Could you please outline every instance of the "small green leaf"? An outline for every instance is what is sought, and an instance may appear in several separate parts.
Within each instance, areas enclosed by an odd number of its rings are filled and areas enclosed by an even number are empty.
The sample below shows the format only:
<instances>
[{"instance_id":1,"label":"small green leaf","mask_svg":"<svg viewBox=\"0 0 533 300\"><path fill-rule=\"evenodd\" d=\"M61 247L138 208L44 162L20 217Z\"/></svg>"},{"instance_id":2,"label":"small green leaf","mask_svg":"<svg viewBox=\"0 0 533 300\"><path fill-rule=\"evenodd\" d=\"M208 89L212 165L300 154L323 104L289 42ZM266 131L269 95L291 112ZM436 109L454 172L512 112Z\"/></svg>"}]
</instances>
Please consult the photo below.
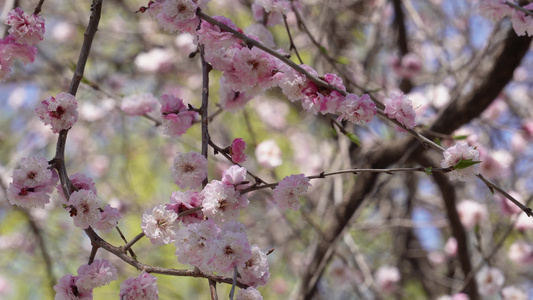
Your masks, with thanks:
<instances>
[{"instance_id":1,"label":"small green leaf","mask_svg":"<svg viewBox=\"0 0 533 300\"><path fill-rule=\"evenodd\" d=\"M354 133L348 132L347 131L346 135L349 139L357 145L360 146L360 141L358 137Z\"/></svg>"},{"instance_id":2,"label":"small green leaf","mask_svg":"<svg viewBox=\"0 0 533 300\"><path fill-rule=\"evenodd\" d=\"M458 135L456 136L452 136L452 139L455 140L464 140L468 138L468 135Z\"/></svg>"},{"instance_id":3,"label":"small green leaf","mask_svg":"<svg viewBox=\"0 0 533 300\"><path fill-rule=\"evenodd\" d=\"M320 52L324 54L328 54L328 52L326 48L322 46L320 46L319 49Z\"/></svg>"},{"instance_id":4,"label":"small green leaf","mask_svg":"<svg viewBox=\"0 0 533 300\"><path fill-rule=\"evenodd\" d=\"M457 164L452 167L457 170L464 169L477 164L481 163L481 161L474 161L471 159L461 159Z\"/></svg>"},{"instance_id":5,"label":"small green leaf","mask_svg":"<svg viewBox=\"0 0 533 300\"><path fill-rule=\"evenodd\" d=\"M339 56L338 58L337 56L336 62L343 65L348 65L349 63L349 58L348 58L344 56Z\"/></svg>"},{"instance_id":6,"label":"small green leaf","mask_svg":"<svg viewBox=\"0 0 533 300\"><path fill-rule=\"evenodd\" d=\"M432 167L428 167L424 169L424 171L427 175L431 175L432 173Z\"/></svg>"}]
</instances>

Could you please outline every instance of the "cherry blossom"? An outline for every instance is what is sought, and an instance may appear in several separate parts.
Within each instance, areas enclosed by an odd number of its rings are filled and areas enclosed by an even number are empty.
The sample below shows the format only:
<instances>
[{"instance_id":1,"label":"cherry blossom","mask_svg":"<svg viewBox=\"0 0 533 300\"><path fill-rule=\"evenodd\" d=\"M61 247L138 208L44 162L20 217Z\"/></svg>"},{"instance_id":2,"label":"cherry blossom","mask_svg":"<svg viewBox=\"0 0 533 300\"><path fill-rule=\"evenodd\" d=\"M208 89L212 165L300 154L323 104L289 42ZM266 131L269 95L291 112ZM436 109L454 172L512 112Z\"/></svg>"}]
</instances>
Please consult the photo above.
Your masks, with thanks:
<instances>
[{"instance_id":1,"label":"cherry blossom","mask_svg":"<svg viewBox=\"0 0 533 300\"><path fill-rule=\"evenodd\" d=\"M238 165L232 165L227 169L223 171L222 178L222 182L228 185L232 185L237 191L245 189L250 185L246 181L247 172L245 168L237 166Z\"/></svg>"},{"instance_id":2,"label":"cherry blossom","mask_svg":"<svg viewBox=\"0 0 533 300\"><path fill-rule=\"evenodd\" d=\"M118 279L117 270L114 266L112 266L108 260L102 260L96 259L89 265L83 265L78 268L78 277L76 281L76 285L80 291L89 291L97 287L105 285L109 285L110 282Z\"/></svg>"},{"instance_id":3,"label":"cherry blossom","mask_svg":"<svg viewBox=\"0 0 533 300\"><path fill-rule=\"evenodd\" d=\"M390 98L384 101L385 107L384 112L390 119L395 119L405 126L409 129L411 129L416 125L415 120L416 114L412 106L411 101L407 96L402 93L391 93Z\"/></svg>"},{"instance_id":4,"label":"cherry blossom","mask_svg":"<svg viewBox=\"0 0 533 300\"><path fill-rule=\"evenodd\" d=\"M13 173L13 181L9 186L7 190L7 197L10 204L28 208L44 208L45 205L50 202L50 192L51 194L58 179L56 171L48 169L48 162L44 158L36 156L21 159L20 169L15 169Z\"/></svg>"},{"instance_id":5,"label":"cherry blossom","mask_svg":"<svg viewBox=\"0 0 533 300\"><path fill-rule=\"evenodd\" d=\"M522 240L515 241L509 248L508 253L509 259L516 263L520 265L530 264L533 260L533 246L530 244Z\"/></svg>"},{"instance_id":6,"label":"cherry blossom","mask_svg":"<svg viewBox=\"0 0 533 300\"><path fill-rule=\"evenodd\" d=\"M213 256L210 262L217 273L227 276L230 276L233 272L234 267L244 265L252 256L251 248L248 241L244 226L243 224L236 221L226 222L222 227L218 237L207 251Z\"/></svg>"},{"instance_id":7,"label":"cherry blossom","mask_svg":"<svg viewBox=\"0 0 533 300\"><path fill-rule=\"evenodd\" d=\"M100 210L100 201L92 191L88 190L81 189L72 193L69 199L70 209L70 214L74 220L74 224L78 227L82 229L86 229L94 226L101 220Z\"/></svg>"},{"instance_id":8,"label":"cherry blossom","mask_svg":"<svg viewBox=\"0 0 533 300\"><path fill-rule=\"evenodd\" d=\"M80 173L76 173L72 175L69 178L72 184L75 188L79 190L81 189L88 190L92 191L94 195L97 195L97 192L94 181L89 177L84 174ZM67 200L65 196L60 182L57 186L57 190L59 195L60 195L60 201L64 204L68 204Z\"/></svg>"},{"instance_id":9,"label":"cherry blossom","mask_svg":"<svg viewBox=\"0 0 533 300\"><path fill-rule=\"evenodd\" d=\"M233 162L237 163L241 163L245 161L246 159L246 154L245 156L244 151L246 148L246 142L241 138L236 138L232 143L230 149L230 154L233 161Z\"/></svg>"},{"instance_id":10,"label":"cherry blossom","mask_svg":"<svg viewBox=\"0 0 533 300\"><path fill-rule=\"evenodd\" d=\"M222 224L222 223L237 219L239 215L239 209L247 206L248 202L246 198L246 202L240 201L239 194L233 186L227 185L220 181L214 180L205 186L201 193L203 200L202 204L203 208L202 210L205 216L213 220L218 224Z\"/></svg>"},{"instance_id":11,"label":"cherry blossom","mask_svg":"<svg viewBox=\"0 0 533 300\"><path fill-rule=\"evenodd\" d=\"M247 287L249 288L239 290L235 299L236 300L263 300L263 298L261 295L259 291L252 287Z\"/></svg>"},{"instance_id":12,"label":"cherry blossom","mask_svg":"<svg viewBox=\"0 0 533 300\"><path fill-rule=\"evenodd\" d=\"M460 161L469 160L474 162L479 160L479 152L475 148L470 146L464 142L460 142L455 145L449 148L443 153L444 157L441 163L441 167L446 168L451 167L455 167ZM455 169L449 173L451 179L457 179L463 181L469 180L471 178L475 175L479 173L479 163L471 166L460 169Z\"/></svg>"},{"instance_id":13,"label":"cherry blossom","mask_svg":"<svg viewBox=\"0 0 533 300\"><path fill-rule=\"evenodd\" d=\"M504 300L525 300L529 299L527 293L520 289L514 286L507 286L501 290L501 295Z\"/></svg>"},{"instance_id":14,"label":"cherry blossom","mask_svg":"<svg viewBox=\"0 0 533 300\"><path fill-rule=\"evenodd\" d=\"M11 71L11 67L15 60L19 60L24 64L26 64L34 62L37 51L36 47L23 44L16 43L14 36L9 35L5 38L0 40L0 80L4 80Z\"/></svg>"},{"instance_id":15,"label":"cherry blossom","mask_svg":"<svg viewBox=\"0 0 533 300\"><path fill-rule=\"evenodd\" d=\"M166 208L166 205L159 205L145 211L142 217L141 227L144 233L150 240L153 245L161 245L174 243L176 239L176 234L179 229L179 224L177 220L178 216L175 211Z\"/></svg>"},{"instance_id":16,"label":"cherry blossom","mask_svg":"<svg viewBox=\"0 0 533 300\"><path fill-rule=\"evenodd\" d=\"M256 158L259 164L263 167L267 169L272 169L282 164L281 154L281 150L278 146L274 140L266 140L257 145L255 152Z\"/></svg>"},{"instance_id":17,"label":"cherry blossom","mask_svg":"<svg viewBox=\"0 0 533 300\"><path fill-rule=\"evenodd\" d=\"M339 113L338 121L345 120L349 121L355 124L360 125L370 122L376 114L376 106L367 94L364 94L360 97L354 94L347 94L344 100L340 102L337 112Z\"/></svg>"},{"instance_id":18,"label":"cherry blossom","mask_svg":"<svg viewBox=\"0 0 533 300\"><path fill-rule=\"evenodd\" d=\"M502 287L505 280L503 273L498 268L488 267L484 266L478 273L476 278L478 283L479 289L479 293L484 296L488 296L493 295L500 291Z\"/></svg>"},{"instance_id":19,"label":"cherry blossom","mask_svg":"<svg viewBox=\"0 0 533 300\"><path fill-rule=\"evenodd\" d=\"M183 192L179 191L173 192L170 198L170 204L165 205L167 210L172 210L178 214L185 211L201 206L202 203L202 199L198 191L187 190ZM200 211L191 213L179 218L180 221L185 224L189 224L201 222L203 219L203 213Z\"/></svg>"},{"instance_id":20,"label":"cherry blossom","mask_svg":"<svg viewBox=\"0 0 533 300\"><path fill-rule=\"evenodd\" d=\"M267 16L266 25L269 26L274 26L283 23L283 15L286 15L291 9L291 1L285 0L256 0L252 5L252 10L254 15L254 19L261 23ZM297 3L297 1L294 2Z\"/></svg>"},{"instance_id":21,"label":"cherry blossom","mask_svg":"<svg viewBox=\"0 0 533 300\"><path fill-rule=\"evenodd\" d=\"M238 271L241 277L239 280L240 282L254 287L261 286L266 284L270 276L268 263L266 254L261 251L258 245L253 245L251 249L252 257L247 261L245 263L238 266Z\"/></svg>"},{"instance_id":22,"label":"cherry blossom","mask_svg":"<svg viewBox=\"0 0 533 300\"><path fill-rule=\"evenodd\" d=\"M483 16L494 21L499 21L504 17L510 15L512 11L512 8L505 4L506 0L482 0L479 4L479 13Z\"/></svg>"},{"instance_id":23,"label":"cherry blossom","mask_svg":"<svg viewBox=\"0 0 533 300\"><path fill-rule=\"evenodd\" d=\"M208 163L206 158L202 155L200 153L192 151L184 154L180 153L175 157L173 165L171 168L172 174L174 181L180 188L184 189L188 187L194 189L201 187L202 183L207 177L207 171Z\"/></svg>"},{"instance_id":24,"label":"cherry blossom","mask_svg":"<svg viewBox=\"0 0 533 300\"><path fill-rule=\"evenodd\" d=\"M93 225L94 229L99 230L103 232L108 233L117 226L118 221L122 218L121 217L119 210L117 208L113 207L109 204L107 204L101 212L100 215L100 219L97 223Z\"/></svg>"},{"instance_id":25,"label":"cherry blossom","mask_svg":"<svg viewBox=\"0 0 533 300\"><path fill-rule=\"evenodd\" d=\"M157 99L153 95L149 93L142 94L137 94L131 95L122 99L121 108L126 114L133 116L140 116L148 113L154 110L159 103Z\"/></svg>"},{"instance_id":26,"label":"cherry blossom","mask_svg":"<svg viewBox=\"0 0 533 300\"><path fill-rule=\"evenodd\" d=\"M172 95L165 94L161 98L161 113L163 118L164 132L171 136L180 136L186 132L192 125L192 123L197 115L197 113L189 110L185 105L182 100Z\"/></svg>"},{"instance_id":27,"label":"cherry blossom","mask_svg":"<svg viewBox=\"0 0 533 300\"><path fill-rule=\"evenodd\" d=\"M241 92L233 90L229 84L226 84L225 77L221 77L220 81L219 94L219 103L222 108L226 111L230 112L234 112L241 111L244 107L253 97L251 93Z\"/></svg>"},{"instance_id":28,"label":"cherry blossom","mask_svg":"<svg viewBox=\"0 0 533 300\"><path fill-rule=\"evenodd\" d=\"M45 32L45 21L42 16L34 15L29 16L28 14L24 13L21 8L16 8L7 15L6 24L12 27L8 31L10 35L14 37L17 43L25 45L33 46L43 39L43 36Z\"/></svg>"},{"instance_id":29,"label":"cherry blossom","mask_svg":"<svg viewBox=\"0 0 533 300\"><path fill-rule=\"evenodd\" d=\"M285 178L280 182L278 184L274 190L273 193L274 202L283 210L289 209L296 211L300 208L299 197L300 195L307 192L308 187L311 186L309 179L303 174L299 174L297 175L291 175Z\"/></svg>"},{"instance_id":30,"label":"cherry blossom","mask_svg":"<svg viewBox=\"0 0 533 300\"><path fill-rule=\"evenodd\" d=\"M304 109L315 114L319 112L322 114L331 113L335 113L342 102L346 98L341 94L334 90L325 90L318 87L313 82L309 82L302 90L302 92L305 96L302 100L302 105ZM326 82L334 86L340 90L346 91L341 78L334 74L327 73L323 78Z\"/></svg>"},{"instance_id":31,"label":"cherry blossom","mask_svg":"<svg viewBox=\"0 0 533 300\"><path fill-rule=\"evenodd\" d=\"M123 282L120 286L120 292L119 296L121 300L154 300L159 299L158 293L157 278L154 276L143 271L139 276L135 277L130 277Z\"/></svg>"},{"instance_id":32,"label":"cherry blossom","mask_svg":"<svg viewBox=\"0 0 533 300\"><path fill-rule=\"evenodd\" d=\"M40 119L44 122L45 125L50 125L54 133L58 133L62 130L67 130L78 120L77 102L72 94L61 92L56 97L50 96L38 104L37 108L35 110Z\"/></svg>"},{"instance_id":33,"label":"cherry blossom","mask_svg":"<svg viewBox=\"0 0 533 300\"><path fill-rule=\"evenodd\" d=\"M93 300L93 294L92 290L86 291L78 288L76 284L79 277L78 276L74 276L70 274L67 274L61 277L56 285L54 285L54 290L56 291L55 300L77 300L75 299L84 300Z\"/></svg>"},{"instance_id":34,"label":"cherry blossom","mask_svg":"<svg viewBox=\"0 0 533 300\"><path fill-rule=\"evenodd\" d=\"M234 91L245 92L253 92L254 88L265 89L273 86L272 81L276 64L275 60L272 56L261 50L255 47L251 49L246 47L244 47L237 50L233 57L233 68L224 72L225 81Z\"/></svg>"},{"instance_id":35,"label":"cherry blossom","mask_svg":"<svg viewBox=\"0 0 533 300\"><path fill-rule=\"evenodd\" d=\"M302 100L305 96L304 92L311 83L307 77L297 72L293 69L284 65L279 68L283 71L283 76L279 82L283 94L292 102ZM318 72L309 66L303 64L299 66L301 67L311 75L318 76Z\"/></svg>"},{"instance_id":36,"label":"cherry blossom","mask_svg":"<svg viewBox=\"0 0 533 300\"><path fill-rule=\"evenodd\" d=\"M199 223L194 223L182 228L177 232L175 244L177 248L176 253L175 253L180 263L192 265L197 267L204 272L212 271L212 268L209 263L213 256L206 250L213 248L212 244L218 237L220 229L213 220L207 220Z\"/></svg>"}]
</instances>

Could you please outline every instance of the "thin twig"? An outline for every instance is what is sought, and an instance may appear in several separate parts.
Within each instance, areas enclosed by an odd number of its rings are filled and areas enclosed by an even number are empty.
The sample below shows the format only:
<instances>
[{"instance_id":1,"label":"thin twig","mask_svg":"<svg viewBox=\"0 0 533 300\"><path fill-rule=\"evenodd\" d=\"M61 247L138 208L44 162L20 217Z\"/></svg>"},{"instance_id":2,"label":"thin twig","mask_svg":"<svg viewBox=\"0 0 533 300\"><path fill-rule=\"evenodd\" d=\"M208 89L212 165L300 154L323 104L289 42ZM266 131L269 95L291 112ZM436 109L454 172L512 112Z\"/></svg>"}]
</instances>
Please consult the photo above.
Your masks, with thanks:
<instances>
[{"instance_id":1,"label":"thin twig","mask_svg":"<svg viewBox=\"0 0 533 300\"><path fill-rule=\"evenodd\" d=\"M233 300L234 298L235 289L237 281L237 277L238 273L237 266L234 266L233 282L232 285L229 296L230 298L230 300Z\"/></svg>"},{"instance_id":2,"label":"thin twig","mask_svg":"<svg viewBox=\"0 0 533 300\"><path fill-rule=\"evenodd\" d=\"M128 250L137 242L143 237L145 236L144 232L142 232L136 236L125 245L124 244L123 248L122 248L125 253Z\"/></svg>"},{"instance_id":3,"label":"thin twig","mask_svg":"<svg viewBox=\"0 0 533 300\"><path fill-rule=\"evenodd\" d=\"M531 16L533 16L533 12L512 2L507 1L504 3L511 7L522 12Z\"/></svg>"},{"instance_id":4,"label":"thin twig","mask_svg":"<svg viewBox=\"0 0 533 300\"><path fill-rule=\"evenodd\" d=\"M302 63L303 65L303 61L301 58L292 38L288 24L286 15L283 15L284 24L289 38L290 44L290 46L289 51L294 50L295 53L301 65Z\"/></svg>"},{"instance_id":5,"label":"thin twig","mask_svg":"<svg viewBox=\"0 0 533 300\"><path fill-rule=\"evenodd\" d=\"M44 5L44 0L40 0L36 7L35 8L33 13L34 15L38 15L41 11L43 3Z\"/></svg>"}]
</instances>

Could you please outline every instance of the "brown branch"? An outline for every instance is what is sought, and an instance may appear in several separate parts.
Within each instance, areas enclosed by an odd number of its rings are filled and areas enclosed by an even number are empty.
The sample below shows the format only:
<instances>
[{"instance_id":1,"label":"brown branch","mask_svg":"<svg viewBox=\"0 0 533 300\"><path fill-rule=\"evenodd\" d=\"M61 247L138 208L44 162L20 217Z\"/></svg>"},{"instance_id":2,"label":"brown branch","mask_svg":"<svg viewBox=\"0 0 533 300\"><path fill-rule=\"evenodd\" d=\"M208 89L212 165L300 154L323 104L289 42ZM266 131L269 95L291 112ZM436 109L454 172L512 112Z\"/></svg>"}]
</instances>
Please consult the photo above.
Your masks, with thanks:
<instances>
[{"instance_id":1,"label":"brown branch","mask_svg":"<svg viewBox=\"0 0 533 300\"><path fill-rule=\"evenodd\" d=\"M40 0L36 7L35 8L33 13L34 15L38 15L41 11L43 3L44 5L44 0Z\"/></svg>"}]
</instances>

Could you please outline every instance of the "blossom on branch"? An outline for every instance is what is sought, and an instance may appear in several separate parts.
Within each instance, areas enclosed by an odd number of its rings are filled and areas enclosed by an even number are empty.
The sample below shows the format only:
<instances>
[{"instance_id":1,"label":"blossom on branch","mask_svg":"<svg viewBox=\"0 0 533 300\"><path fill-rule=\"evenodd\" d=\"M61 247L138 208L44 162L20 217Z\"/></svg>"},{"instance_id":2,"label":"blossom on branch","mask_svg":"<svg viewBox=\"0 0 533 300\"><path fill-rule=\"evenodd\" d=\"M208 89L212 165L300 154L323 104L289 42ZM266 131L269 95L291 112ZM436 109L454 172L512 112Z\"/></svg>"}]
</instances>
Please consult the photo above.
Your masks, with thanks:
<instances>
[{"instance_id":1,"label":"blossom on branch","mask_svg":"<svg viewBox=\"0 0 533 300\"><path fill-rule=\"evenodd\" d=\"M177 249L175 253L180 263L192 265L197 267L204 272L213 271L210 262L213 256L206 250L211 249L212 245L217 238L220 231L220 229L213 220L209 219L198 223L194 223L182 228L177 232L175 246L176 244Z\"/></svg>"},{"instance_id":2,"label":"blossom on branch","mask_svg":"<svg viewBox=\"0 0 533 300\"><path fill-rule=\"evenodd\" d=\"M175 157L174 162L172 168L171 166L172 176L176 184L182 189L189 188L193 189L200 188L203 182L207 177L208 163L206 158L200 153L192 151L184 154L180 153Z\"/></svg>"},{"instance_id":3,"label":"blossom on branch","mask_svg":"<svg viewBox=\"0 0 533 300\"><path fill-rule=\"evenodd\" d=\"M340 104L337 110L339 114L337 121L347 120L355 124L360 125L370 122L376 114L376 107L375 103L371 100L368 94L364 94L360 97L354 94L348 94L345 98Z\"/></svg>"},{"instance_id":4,"label":"blossom on branch","mask_svg":"<svg viewBox=\"0 0 533 300\"><path fill-rule=\"evenodd\" d=\"M503 17L511 15L513 9L509 6L505 4L506 0L482 0L479 4L478 10L480 15L494 21L500 21Z\"/></svg>"},{"instance_id":5,"label":"blossom on branch","mask_svg":"<svg viewBox=\"0 0 533 300\"><path fill-rule=\"evenodd\" d=\"M58 133L62 130L68 130L78 119L77 102L72 94L61 92L56 97L50 96L38 104L37 108L35 110L40 119L43 121L45 125L50 125L53 132Z\"/></svg>"},{"instance_id":6,"label":"blossom on branch","mask_svg":"<svg viewBox=\"0 0 533 300\"><path fill-rule=\"evenodd\" d=\"M522 36L526 35L533 36L533 16L529 15L522 11L515 9L513 9L511 16L512 26L518 36ZM524 6L523 8L533 12L533 3Z\"/></svg>"},{"instance_id":7,"label":"blossom on branch","mask_svg":"<svg viewBox=\"0 0 533 300\"><path fill-rule=\"evenodd\" d=\"M239 197L240 193L232 186L216 180L214 180L205 186L201 193L203 200L202 204L203 208L202 210L205 216L215 221L215 223L220 224L237 219L239 215L239 209L248 206L248 200L242 201L243 199Z\"/></svg>"},{"instance_id":8,"label":"blossom on branch","mask_svg":"<svg viewBox=\"0 0 533 300\"><path fill-rule=\"evenodd\" d=\"M210 263L216 272L221 275L229 276L233 275L234 267L244 265L252 256L251 248L249 244L244 226L242 223L235 221L226 222L222 227L218 237L210 246L211 246L207 251L212 257Z\"/></svg>"},{"instance_id":9,"label":"blossom on branch","mask_svg":"<svg viewBox=\"0 0 533 300\"><path fill-rule=\"evenodd\" d=\"M246 159L246 154L245 156L244 151L246 148L246 142L241 138L237 138L233 140L233 141L230 148L230 154L233 161L233 162L237 163L241 163L245 161Z\"/></svg>"},{"instance_id":10,"label":"blossom on branch","mask_svg":"<svg viewBox=\"0 0 533 300\"><path fill-rule=\"evenodd\" d=\"M273 192L274 201L281 209L285 210L290 208L296 211L300 208L299 197L302 194L307 192L308 187L310 187L309 179L303 174L296 175L291 175L284 178L276 187Z\"/></svg>"},{"instance_id":11,"label":"blossom on branch","mask_svg":"<svg viewBox=\"0 0 533 300\"><path fill-rule=\"evenodd\" d=\"M457 179L461 181L466 181L474 176L479 173L479 152L475 148L470 146L465 142L460 142L455 145L447 149L443 154L444 158L441 162L441 167L446 168L453 167L454 169L449 173L451 179ZM460 166L460 163L465 164Z\"/></svg>"},{"instance_id":12,"label":"blossom on branch","mask_svg":"<svg viewBox=\"0 0 533 300\"><path fill-rule=\"evenodd\" d=\"M171 95L166 94L162 96L160 101L162 105L161 110L163 121L164 131L167 135L174 136L180 136L186 132L192 125L193 122L197 115L197 113L193 111L189 111L183 102L183 100Z\"/></svg>"},{"instance_id":13,"label":"blossom on branch","mask_svg":"<svg viewBox=\"0 0 533 300\"><path fill-rule=\"evenodd\" d=\"M89 227L93 227L101 220L100 207L100 201L92 191L88 190L81 189L72 193L69 199L70 209L70 214L74 220L74 224L78 227L82 229L86 229Z\"/></svg>"},{"instance_id":14,"label":"blossom on branch","mask_svg":"<svg viewBox=\"0 0 533 300\"><path fill-rule=\"evenodd\" d=\"M178 216L174 210L167 209L166 205L158 205L146 211L142 217L141 227L143 232L150 240L153 245L161 245L174 243L176 239L176 234L179 229L179 224L177 220Z\"/></svg>"},{"instance_id":15,"label":"blossom on branch","mask_svg":"<svg viewBox=\"0 0 533 300\"><path fill-rule=\"evenodd\" d=\"M94 181L89 177L84 174L80 173L76 173L72 175L69 178L73 186L78 190L88 190L92 191L94 195L97 195L97 192ZM57 190L59 195L60 195L60 201L64 204L68 204L67 200L64 194L61 183L60 182L57 186Z\"/></svg>"},{"instance_id":16,"label":"blossom on branch","mask_svg":"<svg viewBox=\"0 0 533 300\"><path fill-rule=\"evenodd\" d=\"M110 204L107 204L101 212L100 215L100 219L97 223L93 225L94 229L99 230L103 232L108 233L117 226L118 221L122 218L121 217L119 210L117 208L113 207L112 208Z\"/></svg>"},{"instance_id":17,"label":"blossom on branch","mask_svg":"<svg viewBox=\"0 0 533 300\"><path fill-rule=\"evenodd\" d=\"M38 50L36 47L17 43L13 35L9 35L5 38L0 40L0 81L5 79L7 75L11 72L11 67L15 60L19 60L24 64L33 63Z\"/></svg>"},{"instance_id":18,"label":"blossom on branch","mask_svg":"<svg viewBox=\"0 0 533 300\"><path fill-rule=\"evenodd\" d=\"M7 32L14 37L17 43L25 45L32 46L43 40L43 36L45 32L45 21L42 16L34 15L29 15L23 12L22 8L16 8L7 15L6 24L12 27Z\"/></svg>"},{"instance_id":19,"label":"blossom on branch","mask_svg":"<svg viewBox=\"0 0 533 300\"><path fill-rule=\"evenodd\" d=\"M416 114L412 106L411 100L407 96L402 93L391 93L390 98L386 99L384 112L390 119L395 119L409 129L412 129L416 124L415 120Z\"/></svg>"},{"instance_id":20,"label":"blossom on branch","mask_svg":"<svg viewBox=\"0 0 533 300\"><path fill-rule=\"evenodd\" d=\"M263 253L257 245L253 245L251 249L252 257L247 261L245 263L238 266L238 271L241 277L239 281L247 285L255 287L265 285L270 277L269 268L267 257L265 253Z\"/></svg>"},{"instance_id":21,"label":"blossom on branch","mask_svg":"<svg viewBox=\"0 0 533 300\"><path fill-rule=\"evenodd\" d=\"M78 277L76 281L76 285L80 291L89 291L97 287L105 285L109 285L110 282L118 279L117 270L114 266L111 265L109 261L104 259L100 260L96 259L89 265L83 265L78 268Z\"/></svg>"},{"instance_id":22,"label":"blossom on branch","mask_svg":"<svg viewBox=\"0 0 533 300\"><path fill-rule=\"evenodd\" d=\"M70 274L67 274L60 278L57 284L53 287L56 292L54 300L93 300L93 294L92 290L86 290L80 289L77 285L77 281L80 276L74 276Z\"/></svg>"},{"instance_id":23,"label":"blossom on branch","mask_svg":"<svg viewBox=\"0 0 533 300\"><path fill-rule=\"evenodd\" d=\"M202 205L202 198L199 193L200 192L189 190L183 191L177 191L173 192L170 198L170 204L165 205L167 210L172 210L178 214L194 208L198 207ZM204 217L202 211L197 211L178 218L184 224L188 224L197 223L202 221Z\"/></svg>"},{"instance_id":24,"label":"blossom on branch","mask_svg":"<svg viewBox=\"0 0 533 300\"><path fill-rule=\"evenodd\" d=\"M13 173L13 181L9 186L7 190L7 198L10 204L26 208L44 208L45 204L50 202L50 198L49 194L53 192L54 186L58 180L58 176L55 170L48 169L48 163L46 159L36 156L21 159L20 169L15 169Z\"/></svg>"},{"instance_id":25,"label":"blossom on branch","mask_svg":"<svg viewBox=\"0 0 533 300\"><path fill-rule=\"evenodd\" d=\"M120 286L120 292L119 296L121 300L154 300L159 299L158 293L157 278L154 276L143 271L139 276L135 277L130 277L123 282Z\"/></svg>"}]
</instances>

